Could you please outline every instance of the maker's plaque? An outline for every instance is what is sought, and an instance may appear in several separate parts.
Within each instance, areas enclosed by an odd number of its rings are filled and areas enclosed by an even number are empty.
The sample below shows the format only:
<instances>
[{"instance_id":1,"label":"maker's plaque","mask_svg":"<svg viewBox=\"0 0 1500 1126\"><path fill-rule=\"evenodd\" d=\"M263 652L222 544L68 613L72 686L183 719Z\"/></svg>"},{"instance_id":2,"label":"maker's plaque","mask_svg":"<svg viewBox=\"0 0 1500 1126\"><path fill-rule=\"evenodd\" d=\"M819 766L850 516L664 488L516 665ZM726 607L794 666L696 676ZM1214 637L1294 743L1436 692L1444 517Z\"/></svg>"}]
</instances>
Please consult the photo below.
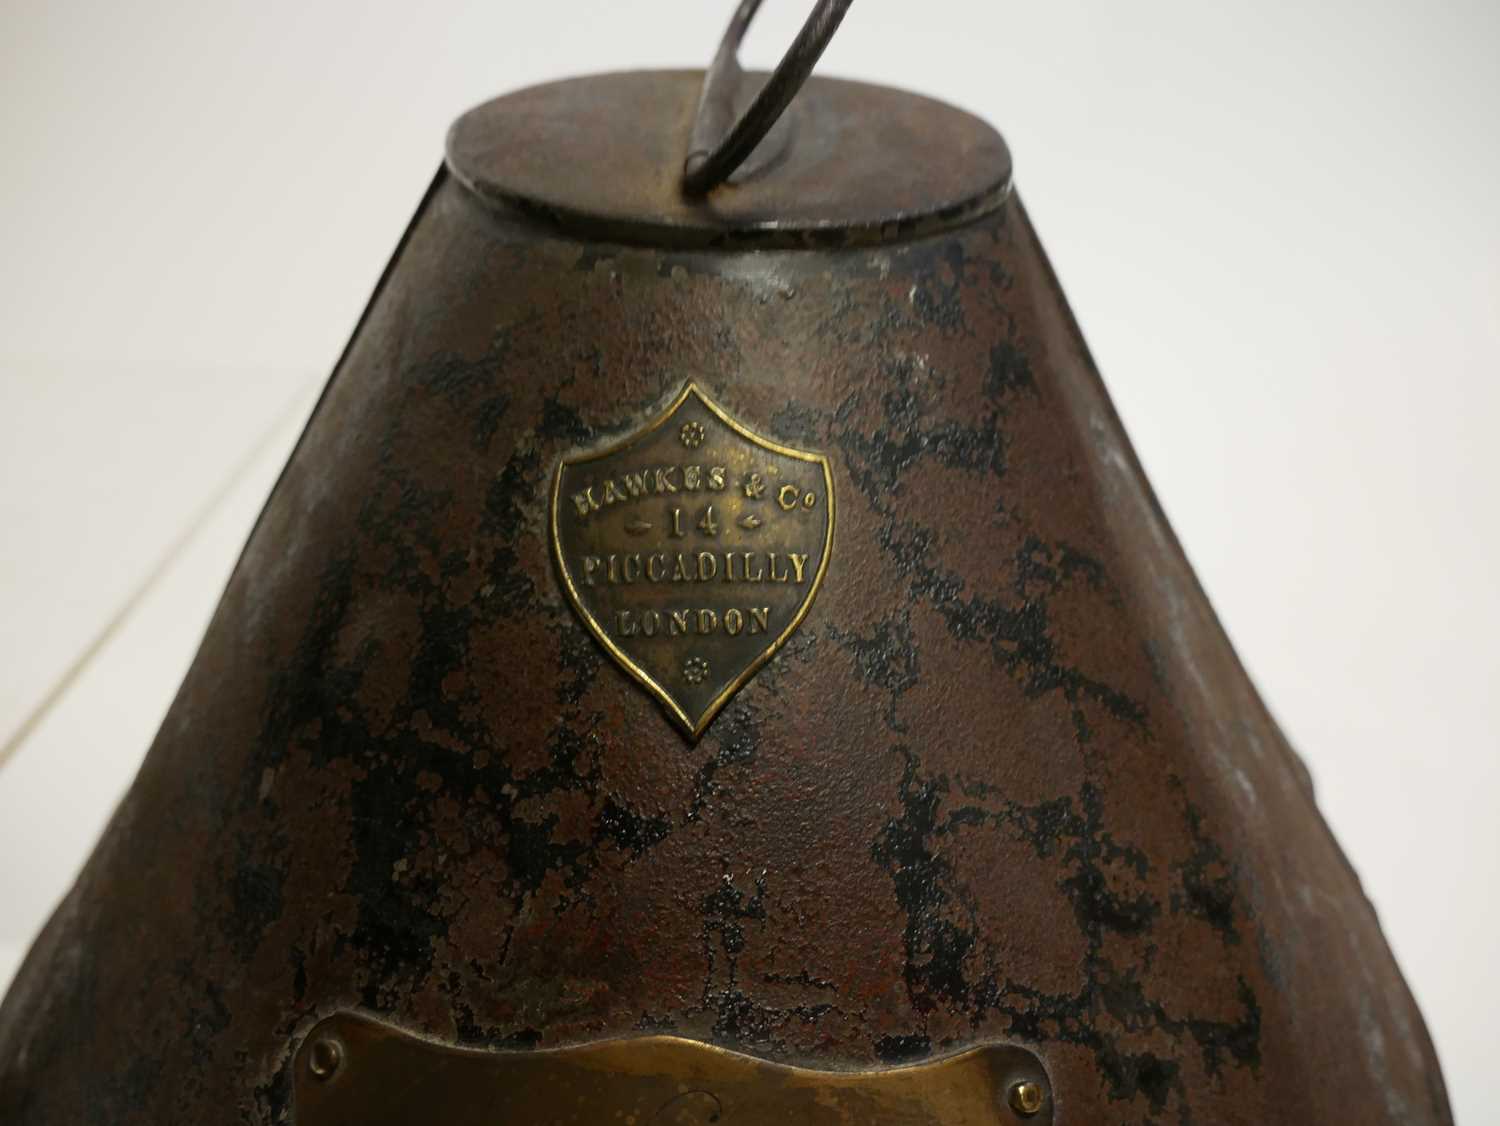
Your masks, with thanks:
<instances>
[{"instance_id":1,"label":"maker's plaque","mask_svg":"<svg viewBox=\"0 0 1500 1126\"><path fill-rule=\"evenodd\" d=\"M689 383L661 415L616 445L564 458L555 477L551 515L554 547L566 592L585 623L615 660L654 694L689 734L696 739L717 712L791 634L809 610L827 565L835 523L832 477L824 455L790 448L751 431Z\"/></svg>"}]
</instances>

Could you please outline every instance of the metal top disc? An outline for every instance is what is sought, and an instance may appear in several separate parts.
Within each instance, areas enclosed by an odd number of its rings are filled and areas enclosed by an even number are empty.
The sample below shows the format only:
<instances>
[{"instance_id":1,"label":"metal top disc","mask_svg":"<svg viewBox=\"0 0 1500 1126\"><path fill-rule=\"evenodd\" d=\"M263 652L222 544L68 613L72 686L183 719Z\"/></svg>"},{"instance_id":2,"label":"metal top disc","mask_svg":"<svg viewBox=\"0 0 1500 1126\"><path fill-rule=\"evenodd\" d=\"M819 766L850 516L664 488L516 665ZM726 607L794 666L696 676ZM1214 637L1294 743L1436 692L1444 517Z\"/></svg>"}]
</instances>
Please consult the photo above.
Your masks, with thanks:
<instances>
[{"instance_id":1,"label":"metal top disc","mask_svg":"<svg viewBox=\"0 0 1500 1126\"><path fill-rule=\"evenodd\" d=\"M810 79L777 125L730 180L700 199L682 193L682 172L703 79L701 70L609 73L534 86L488 102L459 117L447 139L447 164L454 175L487 202L521 211L584 237L665 246L842 246L894 241L961 224L996 208L1009 192L1012 159L1000 134L977 117L932 99L882 86L818 77ZM748 75L739 98L750 99L765 75Z\"/></svg>"}]
</instances>

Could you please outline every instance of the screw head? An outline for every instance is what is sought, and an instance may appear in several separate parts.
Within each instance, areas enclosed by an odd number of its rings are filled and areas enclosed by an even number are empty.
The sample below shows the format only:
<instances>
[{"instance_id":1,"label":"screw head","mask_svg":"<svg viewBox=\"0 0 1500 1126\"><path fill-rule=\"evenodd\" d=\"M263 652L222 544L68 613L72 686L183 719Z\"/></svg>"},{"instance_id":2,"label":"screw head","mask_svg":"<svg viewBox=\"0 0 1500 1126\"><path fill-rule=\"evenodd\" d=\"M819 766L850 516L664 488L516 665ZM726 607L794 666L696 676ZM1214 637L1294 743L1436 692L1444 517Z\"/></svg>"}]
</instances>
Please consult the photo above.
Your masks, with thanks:
<instances>
[{"instance_id":1,"label":"screw head","mask_svg":"<svg viewBox=\"0 0 1500 1126\"><path fill-rule=\"evenodd\" d=\"M325 1081L333 1076L340 1066L342 1061L343 1050L339 1042L333 1038L325 1037L314 1042L308 1055L308 1069L314 1077Z\"/></svg>"},{"instance_id":2,"label":"screw head","mask_svg":"<svg viewBox=\"0 0 1500 1126\"><path fill-rule=\"evenodd\" d=\"M1030 1117L1041 1111L1045 1098L1044 1091L1040 1084L1031 1080L1025 1080L1013 1084L1010 1088L1008 1100L1012 1110L1022 1117Z\"/></svg>"}]
</instances>

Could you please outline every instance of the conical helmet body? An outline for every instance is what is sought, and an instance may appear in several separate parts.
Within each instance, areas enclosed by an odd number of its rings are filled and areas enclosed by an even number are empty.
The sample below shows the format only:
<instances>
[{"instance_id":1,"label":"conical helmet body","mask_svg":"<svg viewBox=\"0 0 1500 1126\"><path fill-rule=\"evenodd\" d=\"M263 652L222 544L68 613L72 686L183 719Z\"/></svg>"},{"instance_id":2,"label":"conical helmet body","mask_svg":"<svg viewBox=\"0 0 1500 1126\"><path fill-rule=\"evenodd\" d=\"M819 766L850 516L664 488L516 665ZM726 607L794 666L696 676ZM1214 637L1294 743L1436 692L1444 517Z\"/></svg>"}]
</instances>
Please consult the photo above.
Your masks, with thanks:
<instances>
[{"instance_id":1,"label":"conical helmet body","mask_svg":"<svg viewBox=\"0 0 1500 1126\"><path fill-rule=\"evenodd\" d=\"M700 76L665 72L582 80L506 97L467 116L247 545L188 677L130 792L0 1008L0 1118L10 1124L336 1122L345 1096L378 1121L480 1122L510 1088L423 1079L422 1051L511 1066L582 1045L711 1045L765 1064L895 1082L975 1049L1004 1049L1035 1070L1040 1110L1016 1084L989 1121L1442 1124L1450 1119L1432 1048L1357 880L1317 811L1308 777L1247 680L1147 485L1010 179L1003 143L973 118L909 95L815 79L758 165L700 202L674 190ZM724 1090L682 1081L730 1126L749 1121ZM359 1070L366 1020L384 1031L393 1063ZM525 1083L534 1117L556 1116L572 1090ZM687 1121L675 1086L671 1100L638 1103L650 1121ZM807 1101L787 1121L824 1122ZM346 1031L307 1047L330 1019Z\"/></svg>"}]
</instances>

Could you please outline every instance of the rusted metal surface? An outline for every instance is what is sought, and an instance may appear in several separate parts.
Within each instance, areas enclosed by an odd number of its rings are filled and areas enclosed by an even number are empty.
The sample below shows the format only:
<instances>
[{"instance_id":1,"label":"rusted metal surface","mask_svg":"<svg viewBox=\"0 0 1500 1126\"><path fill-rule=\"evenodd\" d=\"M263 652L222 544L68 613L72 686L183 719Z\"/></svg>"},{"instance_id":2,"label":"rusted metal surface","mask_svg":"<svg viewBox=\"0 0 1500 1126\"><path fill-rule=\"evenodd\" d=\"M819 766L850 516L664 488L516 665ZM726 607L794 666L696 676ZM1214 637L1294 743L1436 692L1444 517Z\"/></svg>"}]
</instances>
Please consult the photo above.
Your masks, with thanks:
<instances>
[{"instance_id":1,"label":"rusted metal surface","mask_svg":"<svg viewBox=\"0 0 1500 1126\"><path fill-rule=\"evenodd\" d=\"M606 1040L558 1050L493 1052L457 1049L417 1038L367 1018L337 1013L314 1028L300 1047L294 1065L293 1113L296 1126L493 1126L497 1123L539 1123L572 1126L637 1123L664 1126L764 1126L778 1122L805 1126L1007 1126L1047 1126L1051 1121L1046 1075L1031 1052L1010 1045L989 1045L925 1063L860 1071L820 1071L772 1063L691 1040L659 1035Z\"/></svg>"},{"instance_id":2,"label":"rusted metal surface","mask_svg":"<svg viewBox=\"0 0 1500 1126\"><path fill-rule=\"evenodd\" d=\"M599 244L495 207L445 172L434 186L256 529L140 776L0 1008L0 1121L28 1125L290 1122L296 1046L330 1013L356 1011L457 1048L528 1051L634 1035L673 1035L817 1070L869 1070L1000 1043L1026 1048L1045 1068L1057 1124L1446 1123L1451 1120L1431 1045L1356 878L1317 812L1307 776L1249 684L1147 486L1018 199L936 236L871 247L729 252ZM692 742L603 650L568 602L549 540L549 492L562 459L633 433L690 380L760 434L828 457L839 516L823 587L795 634Z\"/></svg>"},{"instance_id":3,"label":"rusted metal surface","mask_svg":"<svg viewBox=\"0 0 1500 1126\"><path fill-rule=\"evenodd\" d=\"M758 149L728 184L704 198L684 196L680 176L702 83L701 71L617 73L545 84L481 105L457 120L448 138L448 159L456 176L485 198L584 237L672 247L834 247L895 241L957 227L1000 206L1011 184L1011 159L1004 141L987 123L952 106L890 88L814 76ZM742 99L749 99L766 77L752 72L741 85Z\"/></svg>"}]
</instances>

